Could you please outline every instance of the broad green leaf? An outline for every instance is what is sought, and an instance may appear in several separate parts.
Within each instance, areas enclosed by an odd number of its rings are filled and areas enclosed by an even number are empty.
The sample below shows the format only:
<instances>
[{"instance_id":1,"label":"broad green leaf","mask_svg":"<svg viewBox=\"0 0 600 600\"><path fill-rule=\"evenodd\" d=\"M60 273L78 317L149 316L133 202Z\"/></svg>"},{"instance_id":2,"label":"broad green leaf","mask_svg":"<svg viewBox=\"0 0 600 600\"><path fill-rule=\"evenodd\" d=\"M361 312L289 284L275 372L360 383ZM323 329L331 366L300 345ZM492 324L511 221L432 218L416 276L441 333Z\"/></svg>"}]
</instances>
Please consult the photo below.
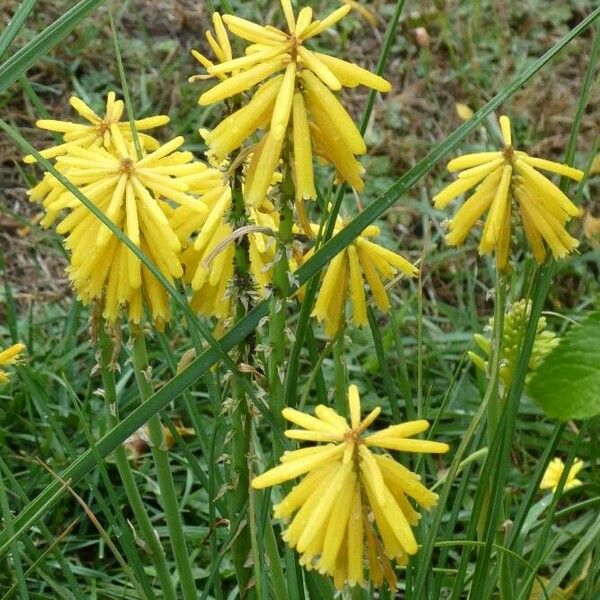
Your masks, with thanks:
<instances>
[{"instance_id":1,"label":"broad green leaf","mask_svg":"<svg viewBox=\"0 0 600 600\"><path fill-rule=\"evenodd\" d=\"M600 311L592 314L580 325L573 327L561 340L560 344L548 355L543 363L535 373L528 386L528 394L539 403L548 416L562 420L577 419L587 419L600 414Z\"/></svg>"}]
</instances>

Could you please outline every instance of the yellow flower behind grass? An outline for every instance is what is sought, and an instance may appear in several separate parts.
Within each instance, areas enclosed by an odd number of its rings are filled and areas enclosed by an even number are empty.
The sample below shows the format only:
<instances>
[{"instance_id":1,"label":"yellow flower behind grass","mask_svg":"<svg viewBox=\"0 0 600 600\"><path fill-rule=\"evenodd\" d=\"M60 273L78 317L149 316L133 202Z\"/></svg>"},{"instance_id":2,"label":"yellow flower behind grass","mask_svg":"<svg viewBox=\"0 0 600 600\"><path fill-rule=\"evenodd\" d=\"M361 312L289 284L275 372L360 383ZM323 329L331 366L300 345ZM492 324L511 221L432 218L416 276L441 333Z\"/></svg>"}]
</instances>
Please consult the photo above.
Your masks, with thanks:
<instances>
[{"instance_id":1,"label":"yellow flower behind grass","mask_svg":"<svg viewBox=\"0 0 600 600\"><path fill-rule=\"evenodd\" d=\"M193 161L192 153L177 151L185 140L180 136L139 159L117 125L113 124L110 129L113 152L98 146L87 148L72 146L56 160L56 169L65 176L148 256L171 283L183 274L179 255L181 245L168 220L172 204L186 206L192 213L201 214L207 210L205 204L190 191L195 180L203 177L207 165ZM65 236L65 245L70 252L69 275L82 303L100 301L105 319L111 323L117 322L121 307L125 307L130 321L137 324L143 318L143 300L147 301L154 321L160 326L171 317L167 292L135 255L70 192L51 176L46 176L30 193L31 199L42 202L47 214L42 224L48 226L58 218L57 232Z\"/></svg>"},{"instance_id":2,"label":"yellow flower behind grass","mask_svg":"<svg viewBox=\"0 0 600 600\"><path fill-rule=\"evenodd\" d=\"M0 352L0 383L5 383L9 381L9 375L2 367L15 364L20 360L20 356L25 349L25 345L21 343L17 343Z\"/></svg>"},{"instance_id":3,"label":"yellow flower behind grass","mask_svg":"<svg viewBox=\"0 0 600 600\"><path fill-rule=\"evenodd\" d=\"M219 163L251 137L257 130L264 129L264 134L255 146L249 170L253 175L246 180L246 199L251 204L259 207L266 195L272 176L278 165L288 134L292 149L295 185L297 200L316 198L313 169L313 154L334 165L340 179L361 190L363 168L355 157L366 152L365 143L353 120L332 92L348 87L364 85L383 92L389 91L390 85L386 80L356 65L326 54L310 50L305 43L334 25L350 11L350 5L341 7L322 20L314 19L312 8L304 6L295 17L290 0L280 0L288 31L269 26L262 26L233 15L213 17L217 39L209 35L209 42L219 62L215 64L199 53L193 53L212 76L219 78L220 82L201 96L199 102L203 107L233 97L257 87L251 99L210 131L200 130L208 145L212 162ZM245 50L245 56L233 59L223 22L234 35L250 43Z\"/></svg>"},{"instance_id":4,"label":"yellow flower behind grass","mask_svg":"<svg viewBox=\"0 0 600 600\"><path fill-rule=\"evenodd\" d=\"M283 410L283 417L300 427L284 432L288 438L320 444L284 453L280 465L251 480L253 489L263 489L303 476L302 480L274 509L275 516L288 522L283 539L301 555L300 562L307 570L313 569L333 577L336 587L360 585L365 581L364 565L366 557L372 583L380 587L385 579L393 590L396 578L390 561L406 564L409 556L417 552L418 546L412 528L417 525L421 515L413 508L409 498L428 510L437 503L437 495L429 491L420 481L420 477L401 465L389 454L372 452L375 447L402 452L444 453L450 448L443 443L410 439L429 428L427 421L421 420L395 425L369 435L366 431L382 411L378 407L361 420L361 405L357 386L351 385L348 391L350 421L323 404L316 407L314 417L288 407Z\"/></svg>"},{"instance_id":5,"label":"yellow flower behind grass","mask_svg":"<svg viewBox=\"0 0 600 600\"><path fill-rule=\"evenodd\" d=\"M456 158L448 162L448 170L452 172L461 171L457 180L432 198L436 207L442 209L457 197L475 187L475 191L464 203L450 221L446 240L450 245L461 246L470 231L483 214L487 214L479 246L480 254L496 253L496 264L503 270L507 265L509 257L513 211L518 210L525 234L537 262L541 263L545 260L548 246L554 258L561 258L573 251L578 245L578 241L569 235L564 225L573 217L580 216L581 212L557 186L538 171L552 172L579 181L583 178L584 172L563 164L531 156L513 148L510 119L502 115L500 122L504 147L498 151L473 153Z\"/></svg>"},{"instance_id":6,"label":"yellow flower behind grass","mask_svg":"<svg viewBox=\"0 0 600 600\"><path fill-rule=\"evenodd\" d=\"M121 122L124 110L124 104L122 100L117 100L115 93L111 91L107 96L105 117L101 117L97 114L82 100L75 96L70 97L69 101L74 110L84 119L88 121L88 124L46 119L39 120L35 123L38 128L57 133L63 134L64 143L49 148L40 152L43 158L54 158L65 153L72 147L88 148L101 145L107 150L114 149L112 142L113 133L113 126L117 127L121 134L128 142L133 143L131 128L128 120ZM141 132L164 125L169 122L169 117L164 114L143 119L134 121L135 126L141 146L145 149L151 151L158 148L159 142L152 137ZM31 154L23 158L26 163L35 164L36 160Z\"/></svg>"},{"instance_id":7,"label":"yellow flower behind grass","mask_svg":"<svg viewBox=\"0 0 600 600\"><path fill-rule=\"evenodd\" d=\"M325 333L333 338L345 321L345 310L346 300L349 292L352 309L352 322L360 328L368 323L365 287L368 282L376 306L383 311L390 310L390 303L383 282L391 280L398 272L414 278L420 271L402 256L372 241L381 232L377 226L370 225L347 247L334 257L325 271L312 315L320 322L324 323ZM334 232L338 233L344 226L343 220L339 218ZM304 255L303 260L308 260L314 252L313 248ZM319 226L312 223L311 227L314 234L318 232Z\"/></svg>"},{"instance_id":8,"label":"yellow flower behind grass","mask_svg":"<svg viewBox=\"0 0 600 600\"><path fill-rule=\"evenodd\" d=\"M556 492L557 488L565 467L564 462L556 456L548 465L540 484L540 489L544 490L549 488L552 492ZM576 478L578 474L582 469L584 465L582 460L576 458L573 463L567 477L564 487L564 491L580 486L583 482Z\"/></svg>"}]
</instances>

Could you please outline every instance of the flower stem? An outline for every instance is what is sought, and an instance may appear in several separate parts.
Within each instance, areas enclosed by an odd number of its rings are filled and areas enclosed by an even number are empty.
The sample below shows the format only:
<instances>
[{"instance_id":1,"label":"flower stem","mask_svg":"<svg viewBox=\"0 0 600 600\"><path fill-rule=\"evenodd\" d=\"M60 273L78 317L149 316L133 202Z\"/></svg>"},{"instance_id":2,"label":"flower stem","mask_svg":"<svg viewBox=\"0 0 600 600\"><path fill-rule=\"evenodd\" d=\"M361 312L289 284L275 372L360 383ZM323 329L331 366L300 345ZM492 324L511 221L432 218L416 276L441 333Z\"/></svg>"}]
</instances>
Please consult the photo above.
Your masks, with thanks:
<instances>
[{"instance_id":1,"label":"flower stem","mask_svg":"<svg viewBox=\"0 0 600 600\"><path fill-rule=\"evenodd\" d=\"M181 586L183 600L196 600L198 596L192 571L192 567L187 547L174 483L165 442L163 428L159 417L156 413L147 423L149 440L156 467L157 477L170 540ZM153 388L150 377L145 337L143 331L139 331L134 335L132 360L136 381L142 402L146 400L153 394Z\"/></svg>"},{"instance_id":2,"label":"flower stem","mask_svg":"<svg viewBox=\"0 0 600 600\"><path fill-rule=\"evenodd\" d=\"M484 400L487 405L487 430L488 448L492 448L495 437L498 431L502 409L503 401L500 389L500 376L502 343L504 328L504 320L506 309L507 282L504 274L498 271L496 281L494 312L494 321L492 339L492 353L490 359L490 374L488 384L485 391ZM479 517L478 528L479 539L484 538L491 512L489 508L492 496L492 482L488 481L485 492L485 500ZM494 528L503 520L504 508L500 507ZM502 533L497 531L498 543L502 544Z\"/></svg>"},{"instance_id":3,"label":"flower stem","mask_svg":"<svg viewBox=\"0 0 600 600\"><path fill-rule=\"evenodd\" d=\"M233 405L230 413L232 432L232 437L230 483L232 490L228 498L229 516L232 523L242 513L248 514L250 489L249 476L249 465L251 426L251 412L243 383L240 377L235 377L232 386ZM234 289L235 322L242 320L248 311L251 300L252 285L249 266L249 251L247 238L243 237L236 245L235 254ZM251 531L246 519L242 519L240 528L232 544L232 556L241 599L252 597L253 593L249 586L252 570L246 566L252 549ZM242 189L241 173L237 170L232 183L232 209L230 217L234 230L248 223ZM239 342L234 360L236 364L247 362L253 338Z\"/></svg>"},{"instance_id":4,"label":"flower stem","mask_svg":"<svg viewBox=\"0 0 600 600\"><path fill-rule=\"evenodd\" d=\"M285 428L281 412L285 406L284 379L284 367L286 352L286 316L287 300L290 288L288 254L292 238L294 186L291 176L291 168L287 167L285 171L284 179L281 188L280 220L278 233L276 255L277 259L273 269L273 285L270 308L269 331L269 348L268 369L269 387L274 418L281 431ZM277 456L283 451L279 438L274 435L274 451Z\"/></svg>"},{"instance_id":5,"label":"flower stem","mask_svg":"<svg viewBox=\"0 0 600 600\"><path fill-rule=\"evenodd\" d=\"M147 513L123 445L119 445L114 451L115 461L127 498L140 529L141 534L154 564L163 595L165 600L176 600L177 596L170 574L163 548ZM107 414L108 428L114 428L119 422L118 409L118 400L114 372L112 367L113 355L113 344L102 323L99 329L100 353L100 364Z\"/></svg>"},{"instance_id":6,"label":"flower stem","mask_svg":"<svg viewBox=\"0 0 600 600\"><path fill-rule=\"evenodd\" d=\"M347 389L348 385L347 376L347 369L345 359L345 334L344 325L342 325L335 338L333 349L334 375L335 384L334 389L334 401L335 409L341 416L347 416L348 409L347 404Z\"/></svg>"}]
</instances>

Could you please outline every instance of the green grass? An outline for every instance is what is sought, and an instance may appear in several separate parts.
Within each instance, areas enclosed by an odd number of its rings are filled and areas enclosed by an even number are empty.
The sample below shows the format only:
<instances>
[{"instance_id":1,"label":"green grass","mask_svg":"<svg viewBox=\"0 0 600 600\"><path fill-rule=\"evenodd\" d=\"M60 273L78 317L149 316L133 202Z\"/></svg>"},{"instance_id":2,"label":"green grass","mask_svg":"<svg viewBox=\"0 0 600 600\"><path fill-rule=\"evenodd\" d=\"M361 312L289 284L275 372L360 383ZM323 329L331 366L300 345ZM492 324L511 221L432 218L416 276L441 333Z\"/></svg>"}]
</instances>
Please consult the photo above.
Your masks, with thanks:
<instances>
[{"instance_id":1,"label":"green grass","mask_svg":"<svg viewBox=\"0 0 600 600\"><path fill-rule=\"evenodd\" d=\"M444 245L441 223L447 216L431 208L430 198L448 180L441 161L456 153L484 147L496 136L494 114L512 113L519 146L541 146L543 156L588 166L597 149L597 36L589 26L600 11L580 0L565 7L487 1L457 2L453 11L434 1L427 9L380 2L379 42L365 40L371 31L355 16L342 23L341 35L324 38L342 53L390 75L396 89L388 98L351 91L353 112L360 117L373 153L364 160L370 175L358 215L347 190L332 193L336 211L354 219L297 271L298 283L308 282L369 223L379 223L386 245L424 262L422 281L401 283L389 289L393 308L388 316L371 309L368 328L347 330L344 355L349 379L360 386L366 409L384 406L383 423L421 416L434 423L430 436L450 443L451 454L410 464L430 487L441 477L439 507L423 517L417 536L423 548L401 573L397 598L499 598L491 574L503 573L507 596L527 600L537 575L543 598L568 585L588 566L589 571L572 598L592 600L600 594L597 421L560 425L547 418L516 384L490 440L484 427L486 380L465 359L474 333L480 332L493 312L494 267L489 260L477 257L473 241L457 251ZM260 375L267 372L267 357L256 351L257 377L240 370L228 353L255 331L265 341L268 304L259 304L218 341L210 333L212 324L191 314L181 290L168 285L176 316L165 333L147 331L154 393L140 403L132 362L131 332L124 330L115 379L119 420L111 419L107 382L89 338L91 316L63 286L64 297L50 302L25 293L29 286L16 268L17 234L4 231L1 346L19 340L28 344L27 360L0 391L0 596L4 598L167 598L132 507L114 451L155 414L174 433L175 445L167 455L198 598L228 598L237 595L232 543L248 527L254 552L253 581L259 598L332 598L334 590L326 579L300 570L280 540L281 525L270 521L272 501L280 498L281 490L254 494L239 513L231 516L227 502L232 487L229 403L235 386L241 386L255 410L250 446L255 473L272 463L272 431L283 440ZM62 5L57 2L23 2L18 17L0 36L1 128L21 155L42 139L30 127L43 106L52 116L65 116L65 98L73 92L100 106L107 88L123 93L105 9L100 1L82 1L53 24L47 22ZM198 157L204 148L196 129L218 118L218 109L203 110L195 104L201 85L185 82L197 69L183 48L204 46L200 33L181 28L174 37L155 33L126 4L114 14L134 115L168 112L173 117L166 136L183 133ZM510 277L508 301L531 296L534 315L546 309L577 321L598 303L599 250L586 242L570 262L537 270L526 255ZM310 318L309 292L302 304L291 300L287 323L296 338L288 347L287 404L329 402L336 380L335 350ZM174 562L156 466L148 450L128 465L176 586L183 566ZM585 459L584 486L552 500L537 489L546 464L554 456ZM59 255L57 238L33 226L25 265L43 279L42 260ZM500 538L492 527L478 537L477 522L484 506L512 522ZM593 210L599 184L592 178L577 190L579 201ZM230 3L257 20L277 3ZM461 125L453 110L457 100L479 109L474 119ZM23 224L22 203L0 205L0 216ZM427 27L431 45L419 47L413 39L414 27ZM532 327L525 337L518 369L525 370L532 341ZM182 438L174 427L176 418L195 429L195 436ZM194 347L197 354L186 370L177 372L180 359ZM550 313L551 328L563 332L569 322ZM96 526L72 492L77 493L98 521ZM10 164L10 181L19 181L20 173ZM318 184L327 198L329 181L324 177ZM373 592L364 589L351 597L370 598ZM331 215L324 239L331 237Z\"/></svg>"}]
</instances>

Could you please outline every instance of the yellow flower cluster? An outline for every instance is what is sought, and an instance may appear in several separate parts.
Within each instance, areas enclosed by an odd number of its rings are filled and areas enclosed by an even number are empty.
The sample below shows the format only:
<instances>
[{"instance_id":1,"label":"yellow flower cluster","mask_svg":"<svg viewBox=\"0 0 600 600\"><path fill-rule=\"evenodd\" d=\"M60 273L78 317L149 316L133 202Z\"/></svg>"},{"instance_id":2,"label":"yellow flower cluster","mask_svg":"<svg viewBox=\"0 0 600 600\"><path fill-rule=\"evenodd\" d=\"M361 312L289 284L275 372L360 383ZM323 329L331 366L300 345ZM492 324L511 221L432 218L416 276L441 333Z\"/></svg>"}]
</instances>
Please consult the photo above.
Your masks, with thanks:
<instances>
[{"instance_id":1,"label":"yellow flower cluster","mask_svg":"<svg viewBox=\"0 0 600 600\"><path fill-rule=\"evenodd\" d=\"M143 155L138 159L129 123L119 123L124 104L110 91L107 102L107 115L101 119L79 99L71 99L71 103L92 125L54 121L38 122L43 128L63 132L69 141L41 152L44 157L56 157L55 168L74 185L153 262L170 283L181 278L192 286L193 293L190 305L203 315L227 318L231 313L230 290L236 237L248 234L251 270L259 295L264 296L270 282L275 249L272 236L278 225L278 214L267 200L260 207L247 207L248 227L235 233L228 221L232 200L231 191L222 172L195 160L190 152L179 150L185 139L178 137L162 145L148 135L138 137ZM42 203L46 214L41 224L48 227L58 220L56 230L65 237L65 244L70 253L69 274L81 302L99 301L103 308L103 316L110 323L117 322L121 308L126 308L128 319L137 325L143 318L145 301L156 324L160 327L171 317L167 292L135 254L130 250L92 213L52 175L46 174L40 183L30 190L30 198ZM158 116L136 121L143 129L164 123L166 118Z\"/></svg>"},{"instance_id":2,"label":"yellow flower cluster","mask_svg":"<svg viewBox=\"0 0 600 600\"><path fill-rule=\"evenodd\" d=\"M420 271L402 256L372 241L381 232L377 226L371 225L364 229L360 235L347 247L334 257L325 271L312 315L320 322L324 323L326 335L334 337L344 322L344 311L349 290L352 309L352 321L358 328L368 324L365 282L369 284L376 306L383 311L390 310L390 302L382 281L390 280L399 272L405 276L416 277ZM338 219L333 233L338 233L345 225L342 219ZM313 248L304 255L303 260L308 260L314 252ZM317 234L319 226L311 223L312 234Z\"/></svg>"},{"instance_id":3,"label":"yellow flower cluster","mask_svg":"<svg viewBox=\"0 0 600 600\"><path fill-rule=\"evenodd\" d=\"M0 367L7 365L14 365L20 358L20 356L25 349L24 343L17 343L0 352ZM5 383L9 381L9 375L1 367L0 369L0 383Z\"/></svg>"},{"instance_id":4,"label":"yellow flower cluster","mask_svg":"<svg viewBox=\"0 0 600 600\"><path fill-rule=\"evenodd\" d=\"M359 585L364 582L364 550L373 584L379 586L386 580L392 588L396 584L391 560L406 564L407 558L417 552L417 542L411 528L418 523L420 515L411 504L409 498L428 510L436 504L437 496L425 487L418 476L395 461L390 455L372 452L374 447L403 452L446 453L448 444L410 439L429 428L427 421L419 420L392 426L367 436L366 431L380 414L380 407L361 420L361 405L357 386L351 385L348 390L349 422L332 409L323 405L316 406L314 417L291 408L283 409L283 417L300 427L284 432L289 439L323 443L284 453L279 465L252 480L252 487L260 490L306 475L275 508L275 516L289 521L283 537L286 543L301 554L300 563L305 567L333 577L336 587L341 588L344 584Z\"/></svg>"},{"instance_id":5,"label":"yellow flower cluster","mask_svg":"<svg viewBox=\"0 0 600 600\"><path fill-rule=\"evenodd\" d=\"M107 150L104 136L87 148L72 144L56 160L56 169L74 185L151 259L170 282L182 276L183 272L179 256L181 245L168 220L171 203L182 205L199 214L206 213L206 207L195 192L196 181L204 176L207 166L194 160L191 153L178 150L185 140L180 136L163 145L151 144L155 149L147 154L147 146L142 146L143 158L137 158L131 137L123 135L119 126L113 122L110 126L110 142ZM46 212L43 224L49 227L65 210L68 214L60 218L56 228L59 233L66 236L65 243L71 254L69 273L81 302L102 301L104 318L111 323L117 321L121 307L126 306L129 320L138 324L143 317L145 297L155 322L160 326L171 317L167 292L136 256L69 191L53 176L47 174L43 181L30 191L31 199L42 202Z\"/></svg>"},{"instance_id":6,"label":"yellow flower cluster","mask_svg":"<svg viewBox=\"0 0 600 600\"><path fill-rule=\"evenodd\" d=\"M306 43L334 25L350 11L351 5L343 6L322 20L314 19L312 8L304 7L295 18L290 0L280 0L287 26L287 32L271 26L262 26L233 15L213 15L215 37L208 31L207 38L217 60L216 64L198 52L193 53L209 74L221 80L200 97L200 104L206 106L238 95L258 86L251 99L210 131L200 130L209 147L208 154L218 164L259 130L265 130L254 149L246 184L246 202L259 207L265 198L272 176L279 162L289 133L296 194L297 200L316 198L313 169L313 154L334 165L340 179L361 190L363 168L355 157L367 151L361 135L352 119L333 93L344 87L364 85L383 92L389 91L391 85L385 80L356 65L326 54L310 50ZM244 56L233 58L226 27L236 36L251 44L246 47Z\"/></svg>"},{"instance_id":7,"label":"yellow flower cluster","mask_svg":"<svg viewBox=\"0 0 600 600\"><path fill-rule=\"evenodd\" d=\"M537 170L553 172L580 182L584 172L566 165L531 156L513 147L510 119L501 115L500 122L504 146L500 151L483 152L461 156L450 161L448 167L449 172L461 171L456 180L433 198L435 206L442 209L458 196L476 187L476 190L451 220L446 240L451 245L461 245L479 218L487 211L487 216L479 247L480 254L496 253L496 261L499 268L505 269L509 258L513 200L517 204L526 237L537 261L542 263L546 256L546 243L555 258L564 257L577 247L578 243L566 230L565 225L572 217L579 216L581 212L558 187Z\"/></svg>"}]
</instances>

